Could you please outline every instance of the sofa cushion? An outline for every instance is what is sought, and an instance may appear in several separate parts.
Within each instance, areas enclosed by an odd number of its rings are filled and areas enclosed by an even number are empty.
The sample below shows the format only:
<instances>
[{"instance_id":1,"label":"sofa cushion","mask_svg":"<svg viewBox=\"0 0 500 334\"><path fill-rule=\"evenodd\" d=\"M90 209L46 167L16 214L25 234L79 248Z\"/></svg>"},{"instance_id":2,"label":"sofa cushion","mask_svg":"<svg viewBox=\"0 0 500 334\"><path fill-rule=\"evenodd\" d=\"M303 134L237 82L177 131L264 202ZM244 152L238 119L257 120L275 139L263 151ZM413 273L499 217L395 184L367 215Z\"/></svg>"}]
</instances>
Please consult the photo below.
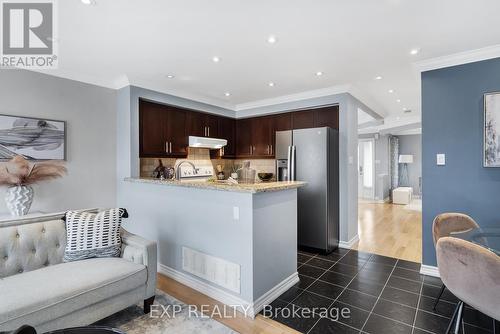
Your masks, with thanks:
<instances>
[{"instance_id":1,"label":"sofa cushion","mask_svg":"<svg viewBox=\"0 0 500 334\"><path fill-rule=\"evenodd\" d=\"M91 258L114 257L119 257L121 252L121 238L120 234L122 218L128 218L127 210L115 208L95 213L76 211L68 211L65 216L67 237L67 242L64 257L64 262L69 262Z\"/></svg>"},{"instance_id":2,"label":"sofa cushion","mask_svg":"<svg viewBox=\"0 0 500 334\"><path fill-rule=\"evenodd\" d=\"M35 326L119 294L133 289L145 284L147 279L146 266L118 258L95 258L79 261L59 264L28 272L0 279L0 330L13 323L28 324Z\"/></svg>"}]
</instances>

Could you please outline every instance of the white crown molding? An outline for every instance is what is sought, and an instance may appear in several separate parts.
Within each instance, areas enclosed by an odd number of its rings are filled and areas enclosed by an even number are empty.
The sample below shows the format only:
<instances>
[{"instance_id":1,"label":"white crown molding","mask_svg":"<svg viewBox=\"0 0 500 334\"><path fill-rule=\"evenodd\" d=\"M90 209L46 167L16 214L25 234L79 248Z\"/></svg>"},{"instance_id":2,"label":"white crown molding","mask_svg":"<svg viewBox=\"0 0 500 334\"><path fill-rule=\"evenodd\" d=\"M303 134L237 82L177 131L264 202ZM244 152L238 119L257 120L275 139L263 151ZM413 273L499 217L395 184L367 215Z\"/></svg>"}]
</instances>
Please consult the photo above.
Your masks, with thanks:
<instances>
[{"instance_id":1,"label":"white crown molding","mask_svg":"<svg viewBox=\"0 0 500 334\"><path fill-rule=\"evenodd\" d=\"M420 270L420 274L426 275L429 276L437 277L439 278L440 276L438 268L435 266L423 265L422 263Z\"/></svg>"},{"instance_id":2,"label":"white crown molding","mask_svg":"<svg viewBox=\"0 0 500 334\"><path fill-rule=\"evenodd\" d=\"M356 243L359 241L359 236L358 234L351 239L352 240L346 241L339 241L339 248L351 249L354 245Z\"/></svg>"},{"instance_id":3,"label":"white crown molding","mask_svg":"<svg viewBox=\"0 0 500 334\"><path fill-rule=\"evenodd\" d=\"M60 69L50 70L52 69L44 70L30 69L27 71L30 71L48 75L51 76L80 82L86 84L107 88L115 90L123 87L129 85L128 79L126 75L122 75L118 77L111 80L107 80L100 77L97 77L81 73Z\"/></svg>"},{"instance_id":4,"label":"white crown molding","mask_svg":"<svg viewBox=\"0 0 500 334\"><path fill-rule=\"evenodd\" d=\"M413 64L414 68L417 73L443 68L465 64L484 60L496 58L500 57L500 44L490 46L478 49L461 52L449 55L420 61Z\"/></svg>"},{"instance_id":5,"label":"white crown molding","mask_svg":"<svg viewBox=\"0 0 500 334\"><path fill-rule=\"evenodd\" d=\"M123 74L111 80L107 80L75 72L58 69L56 70L29 70L49 75L116 90L129 86L134 86L199 102L233 111L236 113L236 118L239 118L238 111L243 111L251 109L276 105L332 95L345 93L349 93L356 98L373 111L372 116L378 119L382 119L385 113L381 112L382 108L371 98L365 94L359 89L349 84L332 86L325 88L286 95L239 104L233 104L224 100L165 87L140 78L132 78ZM255 116L260 115L257 112Z\"/></svg>"},{"instance_id":6,"label":"white crown molding","mask_svg":"<svg viewBox=\"0 0 500 334\"><path fill-rule=\"evenodd\" d=\"M237 104L234 109L236 112L251 109L265 107L289 102L293 102L303 100L337 94L345 93L349 92L351 85L339 85L320 89L307 91L294 94L286 95L265 99L253 101L245 103Z\"/></svg>"},{"instance_id":7,"label":"white crown molding","mask_svg":"<svg viewBox=\"0 0 500 334\"><path fill-rule=\"evenodd\" d=\"M199 94L195 94L180 90L177 90L164 87L165 86L155 84L143 79L137 78L130 78L130 85L174 96L214 106L233 111L235 111L235 105L227 101L220 99L210 97Z\"/></svg>"}]
</instances>

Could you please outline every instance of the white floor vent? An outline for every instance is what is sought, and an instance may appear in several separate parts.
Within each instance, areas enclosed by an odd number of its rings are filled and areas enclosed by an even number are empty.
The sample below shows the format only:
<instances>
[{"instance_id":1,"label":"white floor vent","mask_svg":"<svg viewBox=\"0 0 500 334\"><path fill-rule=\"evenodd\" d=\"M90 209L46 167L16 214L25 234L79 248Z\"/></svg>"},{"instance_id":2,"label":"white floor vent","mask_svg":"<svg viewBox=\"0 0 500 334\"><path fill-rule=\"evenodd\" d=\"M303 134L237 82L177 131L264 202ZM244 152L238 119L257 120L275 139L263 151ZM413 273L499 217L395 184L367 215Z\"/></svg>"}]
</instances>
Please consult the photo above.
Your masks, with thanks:
<instances>
[{"instance_id":1,"label":"white floor vent","mask_svg":"<svg viewBox=\"0 0 500 334\"><path fill-rule=\"evenodd\" d=\"M240 293L240 282L241 278L240 273L240 265L232 263L223 259L219 258L196 251L187 247L182 247L182 266L183 270L234 292Z\"/></svg>"}]
</instances>

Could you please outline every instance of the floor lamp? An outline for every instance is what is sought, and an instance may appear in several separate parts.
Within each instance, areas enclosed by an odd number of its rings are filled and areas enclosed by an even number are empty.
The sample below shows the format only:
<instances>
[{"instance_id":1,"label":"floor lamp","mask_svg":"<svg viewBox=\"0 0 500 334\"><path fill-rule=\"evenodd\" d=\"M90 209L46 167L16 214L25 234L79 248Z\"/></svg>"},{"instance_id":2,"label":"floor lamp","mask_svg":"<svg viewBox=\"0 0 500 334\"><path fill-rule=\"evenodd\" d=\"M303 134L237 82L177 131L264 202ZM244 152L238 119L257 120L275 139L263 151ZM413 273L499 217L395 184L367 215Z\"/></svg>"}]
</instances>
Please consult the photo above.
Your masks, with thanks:
<instances>
[{"instance_id":1,"label":"floor lamp","mask_svg":"<svg viewBox=\"0 0 500 334\"><path fill-rule=\"evenodd\" d=\"M408 164L414 163L413 162L413 155L409 154L407 155L399 155L399 163L402 164L401 177L401 186L409 186L408 166Z\"/></svg>"}]
</instances>

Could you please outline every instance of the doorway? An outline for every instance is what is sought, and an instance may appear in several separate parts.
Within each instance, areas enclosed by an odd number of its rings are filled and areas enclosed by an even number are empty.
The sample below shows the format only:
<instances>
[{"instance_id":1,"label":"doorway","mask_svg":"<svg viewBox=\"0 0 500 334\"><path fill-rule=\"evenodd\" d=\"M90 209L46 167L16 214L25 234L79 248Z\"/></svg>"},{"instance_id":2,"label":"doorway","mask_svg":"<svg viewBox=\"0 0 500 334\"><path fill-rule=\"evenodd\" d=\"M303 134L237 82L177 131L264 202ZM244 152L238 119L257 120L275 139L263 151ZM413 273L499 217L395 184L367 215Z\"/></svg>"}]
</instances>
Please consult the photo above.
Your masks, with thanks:
<instances>
[{"instance_id":1,"label":"doorway","mask_svg":"<svg viewBox=\"0 0 500 334\"><path fill-rule=\"evenodd\" d=\"M375 170L374 166L375 158L375 143L374 139L360 139L358 142L358 198L366 200L373 200L375 196Z\"/></svg>"}]
</instances>

